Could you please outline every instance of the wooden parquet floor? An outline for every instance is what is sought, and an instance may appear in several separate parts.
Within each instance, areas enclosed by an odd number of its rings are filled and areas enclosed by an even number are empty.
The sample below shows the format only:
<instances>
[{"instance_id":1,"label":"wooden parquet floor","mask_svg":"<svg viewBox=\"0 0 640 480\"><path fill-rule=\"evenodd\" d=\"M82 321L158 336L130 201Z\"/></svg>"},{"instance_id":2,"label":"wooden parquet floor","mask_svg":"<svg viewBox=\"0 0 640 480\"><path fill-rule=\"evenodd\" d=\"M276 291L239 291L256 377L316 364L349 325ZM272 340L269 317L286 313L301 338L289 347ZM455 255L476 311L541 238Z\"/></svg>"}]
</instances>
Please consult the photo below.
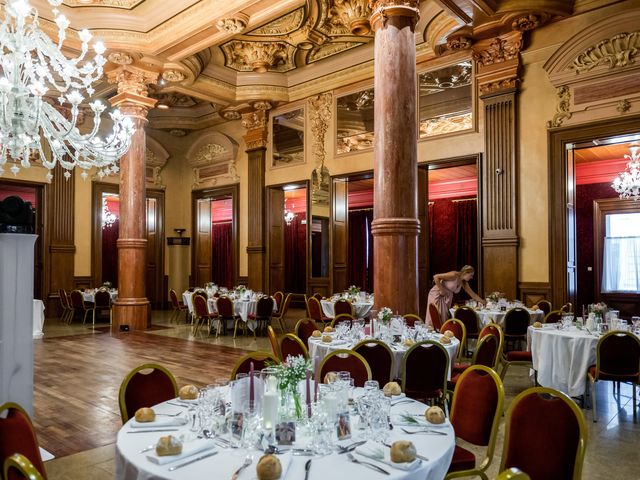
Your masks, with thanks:
<instances>
[{"instance_id":1,"label":"wooden parquet floor","mask_svg":"<svg viewBox=\"0 0 640 480\"><path fill-rule=\"evenodd\" d=\"M118 393L121 381L132 368L144 363L158 363L164 365L176 376L179 386L190 383L200 386L211 383L218 378L227 378L236 360L247 352L241 349L197 342L140 332L131 332L112 336L107 330L94 333L54 337L34 343L35 353L34 423L40 445L57 457L64 456L113 443L121 423L118 405Z\"/></svg>"}]
</instances>

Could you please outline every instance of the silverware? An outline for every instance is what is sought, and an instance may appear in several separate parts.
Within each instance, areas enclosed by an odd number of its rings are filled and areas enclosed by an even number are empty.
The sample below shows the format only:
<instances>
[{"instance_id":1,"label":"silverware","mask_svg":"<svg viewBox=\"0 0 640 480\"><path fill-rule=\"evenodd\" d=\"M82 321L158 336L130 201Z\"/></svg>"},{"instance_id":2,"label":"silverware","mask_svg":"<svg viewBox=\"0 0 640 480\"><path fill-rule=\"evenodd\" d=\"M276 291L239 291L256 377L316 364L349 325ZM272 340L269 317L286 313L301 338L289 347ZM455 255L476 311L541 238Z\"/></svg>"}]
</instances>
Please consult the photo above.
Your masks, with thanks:
<instances>
[{"instance_id":1,"label":"silverware","mask_svg":"<svg viewBox=\"0 0 640 480\"><path fill-rule=\"evenodd\" d=\"M446 432L442 432L434 430L427 428L419 430L414 431L410 431L404 428L401 428L404 432L411 435L414 434L426 434L441 435L446 436L447 434Z\"/></svg>"},{"instance_id":2,"label":"silverware","mask_svg":"<svg viewBox=\"0 0 640 480\"><path fill-rule=\"evenodd\" d=\"M310 470L312 461L312 459L309 459L305 464L305 479L303 480L308 480Z\"/></svg>"},{"instance_id":3,"label":"silverware","mask_svg":"<svg viewBox=\"0 0 640 480\"><path fill-rule=\"evenodd\" d=\"M251 456L248 455L245 459L244 463L234 472L231 478L233 480L237 480L237 477L238 479L240 473L251 464L253 460Z\"/></svg>"},{"instance_id":4,"label":"silverware","mask_svg":"<svg viewBox=\"0 0 640 480\"><path fill-rule=\"evenodd\" d=\"M373 463L362 461L358 459L351 453L347 453L347 456L351 462L362 465L377 471L386 475L390 475L390 473L386 470Z\"/></svg>"},{"instance_id":5,"label":"silverware","mask_svg":"<svg viewBox=\"0 0 640 480\"><path fill-rule=\"evenodd\" d=\"M165 413L157 413L154 415L159 416L176 417L183 414L185 412L179 412L175 413L171 413L173 414Z\"/></svg>"},{"instance_id":6,"label":"silverware","mask_svg":"<svg viewBox=\"0 0 640 480\"><path fill-rule=\"evenodd\" d=\"M155 443L144 448L137 453L141 454L151 450L155 448Z\"/></svg>"},{"instance_id":7,"label":"silverware","mask_svg":"<svg viewBox=\"0 0 640 480\"><path fill-rule=\"evenodd\" d=\"M170 428L168 429L142 429L130 430L125 433L131 434L129 433L139 433L160 432L169 432L178 431L178 429L176 428Z\"/></svg>"},{"instance_id":8,"label":"silverware","mask_svg":"<svg viewBox=\"0 0 640 480\"><path fill-rule=\"evenodd\" d=\"M364 441L359 441L346 446L339 446L337 447L341 450L337 454L342 454L350 452L354 450L359 446L363 445L368 441L366 440L362 440Z\"/></svg>"},{"instance_id":9,"label":"silverware","mask_svg":"<svg viewBox=\"0 0 640 480\"><path fill-rule=\"evenodd\" d=\"M188 406L183 404L176 403L170 402L172 401L167 401L166 404L169 405L175 406L183 408L188 408Z\"/></svg>"},{"instance_id":10,"label":"silverware","mask_svg":"<svg viewBox=\"0 0 640 480\"><path fill-rule=\"evenodd\" d=\"M422 455L416 453L416 458L418 458L426 462L430 461L429 460L428 458ZM391 444L384 442L382 442L384 446L391 448L392 446Z\"/></svg>"},{"instance_id":11,"label":"silverware","mask_svg":"<svg viewBox=\"0 0 640 480\"><path fill-rule=\"evenodd\" d=\"M219 452L218 451L214 451L199 456L192 459L186 462L174 466L169 468L168 470L170 471L174 471L181 468L189 465L196 462L210 457L215 455Z\"/></svg>"},{"instance_id":12,"label":"silverware","mask_svg":"<svg viewBox=\"0 0 640 480\"><path fill-rule=\"evenodd\" d=\"M407 398L403 399L402 399L396 402L391 404L391 406L394 406L406 403L411 403L415 402L411 399L405 399Z\"/></svg>"}]
</instances>

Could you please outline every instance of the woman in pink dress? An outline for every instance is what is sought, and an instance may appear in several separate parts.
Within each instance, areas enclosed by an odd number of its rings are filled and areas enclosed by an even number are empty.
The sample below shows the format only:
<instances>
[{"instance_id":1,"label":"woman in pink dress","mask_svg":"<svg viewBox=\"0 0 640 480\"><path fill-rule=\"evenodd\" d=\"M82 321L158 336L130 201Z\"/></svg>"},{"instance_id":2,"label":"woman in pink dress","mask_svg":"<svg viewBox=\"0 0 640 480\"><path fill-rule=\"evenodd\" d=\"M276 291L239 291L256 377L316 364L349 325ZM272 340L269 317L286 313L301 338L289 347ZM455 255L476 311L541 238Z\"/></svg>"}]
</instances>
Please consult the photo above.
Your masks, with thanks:
<instances>
[{"instance_id":1,"label":"woman in pink dress","mask_svg":"<svg viewBox=\"0 0 640 480\"><path fill-rule=\"evenodd\" d=\"M441 319L440 323L444 323L448 318L453 299L453 295L464 289L471 298L483 304L485 303L471 288L468 283L473 278L475 271L472 266L466 265L459 271L452 271L445 273L434 275L434 286L429 292L427 304L434 303L438 308ZM430 316L429 308L427 310L426 319L426 324L433 326L433 322Z\"/></svg>"}]
</instances>

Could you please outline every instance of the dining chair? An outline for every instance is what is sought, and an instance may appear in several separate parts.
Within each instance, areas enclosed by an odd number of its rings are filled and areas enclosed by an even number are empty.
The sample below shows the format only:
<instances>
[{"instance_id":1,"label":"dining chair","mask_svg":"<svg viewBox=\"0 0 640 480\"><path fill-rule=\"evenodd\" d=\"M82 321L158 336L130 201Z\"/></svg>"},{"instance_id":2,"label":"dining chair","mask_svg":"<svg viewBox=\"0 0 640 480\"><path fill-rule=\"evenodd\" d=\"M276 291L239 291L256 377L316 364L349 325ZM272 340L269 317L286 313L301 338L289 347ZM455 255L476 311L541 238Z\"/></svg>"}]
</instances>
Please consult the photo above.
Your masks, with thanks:
<instances>
[{"instance_id":1,"label":"dining chair","mask_svg":"<svg viewBox=\"0 0 640 480\"><path fill-rule=\"evenodd\" d=\"M328 323L332 320L323 314L321 305L320 300L313 296L308 298L307 303L307 307L309 318L311 318L317 323L323 324Z\"/></svg>"},{"instance_id":2,"label":"dining chair","mask_svg":"<svg viewBox=\"0 0 640 480\"><path fill-rule=\"evenodd\" d=\"M459 306L454 312L453 317L461 321L465 325L466 335L466 341L464 345L464 350L466 353L470 352L468 343L471 338L477 340L480 329L480 320L475 310L468 306Z\"/></svg>"},{"instance_id":3,"label":"dining chair","mask_svg":"<svg viewBox=\"0 0 640 480\"><path fill-rule=\"evenodd\" d=\"M321 301L323 297L320 293L316 292L312 295L312 297L318 299L316 300Z\"/></svg>"},{"instance_id":4,"label":"dining chair","mask_svg":"<svg viewBox=\"0 0 640 480\"><path fill-rule=\"evenodd\" d=\"M286 361L289 356L302 356L306 359L309 359L309 353L307 348L299 337L291 333L287 333L280 339L279 348L281 355L280 357L282 361Z\"/></svg>"},{"instance_id":5,"label":"dining chair","mask_svg":"<svg viewBox=\"0 0 640 480\"><path fill-rule=\"evenodd\" d=\"M447 351L439 342L429 340L415 343L405 353L402 360L401 375L401 381L402 391L409 397L421 401L433 400L440 401L444 404L450 360Z\"/></svg>"},{"instance_id":6,"label":"dining chair","mask_svg":"<svg viewBox=\"0 0 640 480\"><path fill-rule=\"evenodd\" d=\"M298 321L296 325L294 330L295 334L304 344L308 346L308 340L312 335L313 331L318 330L318 327L314 320L310 318L305 318Z\"/></svg>"},{"instance_id":7,"label":"dining chair","mask_svg":"<svg viewBox=\"0 0 640 480\"><path fill-rule=\"evenodd\" d=\"M486 472L493 459L498 430L503 411L505 393L503 383L492 368L482 365L472 365L460 375L453 397L450 419L455 432L456 440L460 439L477 447L486 447L484 458L480 464L476 467L476 457L473 452L459 445L455 446L453 457L447 473L446 479L470 476L479 476L484 479L488 479ZM483 340L495 341L495 337L488 335Z\"/></svg>"},{"instance_id":8,"label":"dining chair","mask_svg":"<svg viewBox=\"0 0 640 480\"><path fill-rule=\"evenodd\" d=\"M341 323L346 322L348 323L350 328L351 328L353 323L354 317L350 314L344 313L340 313L335 316L331 321L330 326L333 328L337 325Z\"/></svg>"},{"instance_id":9,"label":"dining chair","mask_svg":"<svg viewBox=\"0 0 640 480\"><path fill-rule=\"evenodd\" d=\"M433 327L438 332L442 326L442 321L438 307L433 303L429 303L428 308L427 315L427 319L430 320Z\"/></svg>"},{"instance_id":10,"label":"dining chair","mask_svg":"<svg viewBox=\"0 0 640 480\"><path fill-rule=\"evenodd\" d=\"M451 378L448 382L448 387L449 391L454 392L462 373L473 366L481 365L494 370L496 365L497 359L500 353L499 348L500 343L498 338L493 335L485 335L480 341L479 339L470 364L455 364L456 370L452 370Z\"/></svg>"},{"instance_id":11,"label":"dining chair","mask_svg":"<svg viewBox=\"0 0 640 480\"><path fill-rule=\"evenodd\" d=\"M455 318L446 321L442 326L439 332L443 334L447 331L451 331L455 337L460 343L456 357L458 359L463 358L464 354L464 348L466 340L466 328L463 322Z\"/></svg>"},{"instance_id":12,"label":"dining chair","mask_svg":"<svg viewBox=\"0 0 640 480\"><path fill-rule=\"evenodd\" d=\"M284 303L281 303L278 312L272 316L272 324L274 320L277 321L282 333L286 333L286 328L285 317L288 311L291 302L293 297L291 293L288 293L284 298Z\"/></svg>"},{"instance_id":13,"label":"dining chair","mask_svg":"<svg viewBox=\"0 0 640 480\"><path fill-rule=\"evenodd\" d=\"M44 478L32 463L23 454L16 453L5 459L3 471L5 476L1 477L8 480L20 479L37 480L42 480Z\"/></svg>"},{"instance_id":14,"label":"dining chair","mask_svg":"<svg viewBox=\"0 0 640 480\"><path fill-rule=\"evenodd\" d=\"M636 386L640 384L640 340L634 333L623 331L611 331L599 338L596 348L596 364L589 367L587 373L591 388L593 422L597 422L596 393L596 383L601 380L614 382L614 392L616 383L620 393L620 382L631 383L633 410L633 422L637 423L636 392Z\"/></svg>"},{"instance_id":15,"label":"dining chair","mask_svg":"<svg viewBox=\"0 0 640 480\"><path fill-rule=\"evenodd\" d=\"M530 324L530 315L527 309L518 307L507 310L503 321L504 327L504 337L507 349L508 349L510 341L512 346L521 346L522 342L526 343L527 330ZM518 348L513 348L514 350L518 350Z\"/></svg>"},{"instance_id":16,"label":"dining chair","mask_svg":"<svg viewBox=\"0 0 640 480\"><path fill-rule=\"evenodd\" d=\"M272 353L278 358L282 361L282 357L279 346L279 342L272 326L268 324L267 329L267 334L272 349Z\"/></svg>"},{"instance_id":17,"label":"dining chair","mask_svg":"<svg viewBox=\"0 0 640 480\"><path fill-rule=\"evenodd\" d=\"M70 304L68 296L64 289L59 289L59 296L60 302L62 309L62 315L59 320L63 323L70 323L70 319L72 319L73 315L73 308Z\"/></svg>"},{"instance_id":18,"label":"dining chair","mask_svg":"<svg viewBox=\"0 0 640 480\"><path fill-rule=\"evenodd\" d=\"M210 313L208 307L208 298L199 293L193 295L192 299L194 319L193 335L196 335L201 325L203 325L206 321L207 327L207 334L210 334L212 325L212 320L217 320L216 335L218 337L221 326L220 325L225 323L218 320L218 315L217 313Z\"/></svg>"},{"instance_id":19,"label":"dining chair","mask_svg":"<svg viewBox=\"0 0 640 480\"><path fill-rule=\"evenodd\" d=\"M263 369L272 364L279 364L280 360L275 356L272 353L259 351L254 351L242 356L236 363L233 368L230 376L230 380L235 380L238 373L249 373L251 369L251 365L253 362L254 371L258 371Z\"/></svg>"},{"instance_id":20,"label":"dining chair","mask_svg":"<svg viewBox=\"0 0 640 480\"><path fill-rule=\"evenodd\" d=\"M587 441L587 430L584 415L574 401L565 394L553 389L541 387L534 387L521 392L511 403L506 413L503 449L500 470L515 467L527 473L532 480L563 479L578 480L582 478L582 469Z\"/></svg>"},{"instance_id":21,"label":"dining chair","mask_svg":"<svg viewBox=\"0 0 640 480\"><path fill-rule=\"evenodd\" d=\"M334 317L340 314L344 314L353 315L353 307L350 301L346 299L338 299L334 304Z\"/></svg>"},{"instance_id":22,"label":"dining chair","mask_svg":"<svg viewBox=\"0 0 640 480\"><path fill-rule=\"evenodd\" d=\"M76 289L71 292L71 303L74 310L74 314L79 313L83 314L83 324L85 324L87 315L92 311L94 311L95 304L92 302L85 302L84 300L83 293L79 290Z\"/></svg>"},{"instance_id":23,"label":"dining chair","mask_svg":"<svg viewBox=\"0 0 640 480\"><path fill-rule=\"evenodd\" d=\"M284 297L284 293L281 291L277 291L272 295L273 297L276 305L276 309L275 314L281 313L280 312L283 306Z\"/></svg>"},{"instance_id":24,"label":"dining chair","mask_svg":"<svg viewBox=\"0 0 640 480\"><path fill-rule=\"evenodd\" d=\"M226 334L228 327L228 322L232 322L234 326L234 339L235 337L237 324L239 317L235 314L233 301L226 295L221 295L216 301L216 308L218 315L218 319L222 326L221 326L223 334Z\"/></svg>"},{"instance_id":25,"label":"dining chair","mask_svg":"<svg viewBox=\"0 0 640 480\"><path fill-rule=\"evenodd\" d=\"M174 289L170 289L170 299L173 310L172 314L170 318L170 322L171 324L174 320L177 324L181 312L185 312L185 322L187 319L188 313L188 306L179 300L177 293Z\"/></svg>"},{"instance_id":26,"label":"dining chair","mask_svg":"<svg viewBox=\"0 0 640 480\"><path fill-rule=\"evenodd\" d=\"M111 296L108 290L104 289L99 289L95 294L94 301L95 299L95 304L93 314L93 322L95 326L95 316L104 311L107 311L109 315L109 323L112 324L112 309Z\"/></svg>"},{"instance_id":27,"label":"dining chair","mask_svg":"<svg viewBox=\"0 0 640 480\"><path fill-rule=\"evenodd\" d=\"M353 351L357 352L366 360L370 367L372 375L372 380L378 381L379 386L382 387L387 383L393 379L392 377L394 361L394 355L390 347L384 342L380 340L370 339L365 339L356 344L353 348Z\"/></svg>"},{"instance_id":28,"label":"dining chair","mask_svg":"<svg viewBox=\"0 0 640 480\"><path fill-rule=\"evenodd\" d=\"M410 314L412 313L403 315L404 320L407 327L411 328L415 327L416 322L417 323L424 323L424 322L420 316L416 314Z\"/></svg>"},{"instance_id":29,"label":"dining chair","mask_svg":"<svg viewBox=\"0 0 640 480\"><path fill-rule=\"evenodd\" d=\"M543 323L547 324L550 323L556 323L560 321L561 321L563 312L560 310L553 310L546 314L544 318Z\"/></svg>"},{"instance_id":30,"label":"dining chair","mask_svg":"<svg viewBox=\"0 0 640 480\"><path fill-rule=\"evenodd\" d=\"M547 300L540 300L537 304L537 305L543 312L545 317L553 310L552 308L552 304Z\"/></svg>"},{"instance_id":31,"label":"dining chair","mask_svg":"<svg viewBox=\"0 0 640 480\"><path fill-rule=\"evenodd\" d=\"M501 472L496 478L496 480L531 480L531 477L524 472L519 469L515 468L511 468Z\"/></svg>"},{"instance_id":32,"label":"dining chair","mask_svg":"<svg viewBox=\"0 0 640 480\"><path fill-rule=\"evenodd\" d=\"M249 318L255 320L257 324L256 330L261 333L262 331L266 331L266 326L270 325L272 320L273 311L274 305L274 299L268 296L264 296L259 298L256 305L256 313L249 315ZM254 333L255 336L255 330Z\"/></svg>"},{"instance_id":33,"label":"dining chair","mask_svg":"<svg viewBox=\"0 0 640 480\"><path fill-rule=\"evenodd\" d=\"M372 375L370 367L367 361L358 353L352 350L344 349L340 349L331 352L323 358L319 366L320 379L324 379L327 373L334 371L348 371L354 381L355 387L364 387L365 382L372 379Z\"/></svg>"},{"instance_id":34,"label":"dining chair","mask_svg":"<svg viewBox=\"0 0 640 480\"><path fill-rule=\"evenodd\" d=\"M135 368L126 376L121 384L119 391L119 407L123 424L133 417L138 409L144 407L151 407L157 404L177 397L178 393L178 389L176 380L172 373L166 368L157 364L150 363L143 364Z\"/></svg>"},{"instance_id":35,"label":"dining chair","mask_svg":"<svg viewBox=\"0 0 640 480\"><path fill-rule=\"evenodd\" d=\"M12 461L7 461L15 454L21 454L20 462L29 469L29 464L46 480L46 472L42 459L34 427L28 413L19 405L11 401L0 406L0 463L5 471L4 480L16 480L23 478L17 469L12 467ZM9 469L8 476L5 472Z\"/></svg>"},{"instance_id":36,"label":"dining chair","mask_svg":"<svg viewBox=\"0 0 640 480\"><path fill-rule=\"evenodd\" d=\"M573 304L570 302L568 302L562 306L560 310L565 313L573 313Z\"/></svg>"}]
</instances>

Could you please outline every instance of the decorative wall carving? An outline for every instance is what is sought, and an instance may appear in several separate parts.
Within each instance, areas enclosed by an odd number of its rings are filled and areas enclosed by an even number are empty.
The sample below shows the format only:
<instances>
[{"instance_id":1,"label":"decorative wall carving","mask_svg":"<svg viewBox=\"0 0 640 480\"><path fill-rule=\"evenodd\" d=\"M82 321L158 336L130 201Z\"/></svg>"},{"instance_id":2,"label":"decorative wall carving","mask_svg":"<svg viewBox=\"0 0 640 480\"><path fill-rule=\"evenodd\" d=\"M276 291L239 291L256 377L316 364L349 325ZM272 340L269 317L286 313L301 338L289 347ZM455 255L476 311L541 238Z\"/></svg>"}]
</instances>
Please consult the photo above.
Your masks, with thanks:
<instances>
[{"instance_id":1,"label":"decorative wall carving","mask_svg":"<svg viewBox=\"0 0 640 480\"><path fill-rule=\"evenodd\" d=\"M518 31L523 32L532 30L542 25L548 21L551 15L544 13L530 13L522 16L517 17L513 20L511 25L512 29Z\"/></svg>"},{"instance_id":2,"label":"decorative wall carving","mask_svg":"<svg viewBox=\"0 0 640 480\"><path fill-rule=\"evenodd\" d=\"M249 17L243 14L235 15L237 16L226 18L219 19L216 25L221 30L223 30L231 34L237 34L243 31L246 27L248 23Z\"/></svg>"},{"instance_id":3,"label":"decorative wall carving","mask_svg":"<svg viewBox=\"0 0 640 480\"><path fill-rule=\"evenodd\" d=\"M241 118L241 113L235 110L223 110L221 113L222 117L226 119L227 120L237 120Z\"/></svg>"},{"instance_id":4,"label":"decorative wall carving","mask_svg":"<svg viewBox=\"0 0 640 480\"><path fill-rule=\"evenodd\" d=\"M520 79L514 77L509 78L492 82L484 83L479 86L479 90L481 95L485 95L508 89L516 88Z\"/></svg>"},{"instance_id":5,"label":"decorative wall carving","mask_svg":"<svg viewBox=\"0 0 640 480\"><path fill-rule=\"evenodd\" d=\"M324 165L326 153L325 146L325 139L331 118L332 94L328 92L308 98L310 127L313 140L312 147L312 154L316 165L316 169L321 169Z\"/></svg>"},{"instance_id":6,"label":"decorative wall carving","mask_svg":"<svg viewBox=\"0 0 640 480\"><path fill-rule=\"evenodd\" d=\"M521 36L504 38L505 37L497 37L492 40L487 48L475 51L473 57L480 65L487 66L503 62L517 58L520 51L523 45L521 35Z\"/></svg>"},{"instance_id":7,"label":"decorative wall carving","mask_svg":"<svg viewBox=\"0 0 640 480\"><path fill-rule=\"evenodd\" d=\"M285 72L294 68L293 57L295 47L283 42L258 42L238 41L234 40L222 46L224 52L226 57L226 66L238 71L254 71L259 73L263 73L269 70L281 72Z\"/></svg>"},{"instance_id":8,"label":"decorative wall carving","mask_svg":"<svg viewBox=\"0 0 640 480\"><path fill-rule=\"evenodd\" d=\"M162 179L161 172L168 160L169 154L163 146L156 140L149 136L146 137L145 158L145 164L146 170L145 174L146 178L147 186L158 188L165 188Z\"/></svg>"},{"instance_id":9,"label":"decorative wall carving","mask_svg":"<svg viewBox=\"0 0 640 480\"><path fill-rule=\"evenodd\" d=\"M118 51L119 52L112 52L107 56L107 60L115 64L120 65L127 65L132 64L134 60L132 56L126 52L122 52Z\"/></svg>"},{"instance_id":10,"label":"decorative wall carving","mask_svg":"<svg viewBox=\"0 0 640 480\"><path fill-rule=\"evenodd\" d=\"M547 122L547 128L557 127L561 125L565 119L569 119L572 115L570 109L570 89L566 86L562 86L556 89L556 95L558 102L556 109L553 119Z\"/></svg>"},{"instance_id":11,"label":"decorative wall carving","mask_svg":"<svg viewBox=\"0 0 640 480\"><path fill-rule=\"evenodd\" d=\"M599 65L606 64L609 68L624 67L635 62L635 57L640 49L640 31L636 31L631 33L620 33L610 38L601 41L586 50L577 57L569 68L573 70L578 74L588 71Z\"/></svg>"},{"instance_id":12,"label":"decorative wall carving","mask_svg":"<svg viewBox=\"0 0 640 480\"><path fill-rule=\"evenodd\" d=\"M194 176L193 188L197 188L217 185L221 182L228 183L234 183L239 181L236 162L238 144L233 139L219 132L209 131L200 136L192 146L187 154L187 159L189 164L192 168Z\"/></svg>"},{"instance_id":13,"label":"decorative wall carving","mask_svg":"<svg viewBox=\"0 0 640 480\"><path fill-rule=\"evenodd\" d=\"M631 107L631 103L626 99L624 99L617 102L616 110L621 114L625 113L629 111Z\"/></svg>"},{"instance_id":14,"label":"decorative wall carving","mask_svg":"<svg viewBox=\"0 0 640 480\"><path fill-rule=\"evenodd\" d=\"M165 70L162 74L162 78L168 82L179 82L184 81L185 77L184 73L179 70L175 69L167 69L169 70Z\"/></svg>"},{"instance_id":15,"label":"decorative wall carving","mask_svg":"<svg viewBox=\"0 0 640 480\"><path fill-rule=\"evenodd\" d=\"M217 161L215 160L222 157L228 152L222 145L214 144L207 144L200 148L196 153L194 158L191 163L194 165L202 165L214 163Z\"/></svg>"}]
</instances>

